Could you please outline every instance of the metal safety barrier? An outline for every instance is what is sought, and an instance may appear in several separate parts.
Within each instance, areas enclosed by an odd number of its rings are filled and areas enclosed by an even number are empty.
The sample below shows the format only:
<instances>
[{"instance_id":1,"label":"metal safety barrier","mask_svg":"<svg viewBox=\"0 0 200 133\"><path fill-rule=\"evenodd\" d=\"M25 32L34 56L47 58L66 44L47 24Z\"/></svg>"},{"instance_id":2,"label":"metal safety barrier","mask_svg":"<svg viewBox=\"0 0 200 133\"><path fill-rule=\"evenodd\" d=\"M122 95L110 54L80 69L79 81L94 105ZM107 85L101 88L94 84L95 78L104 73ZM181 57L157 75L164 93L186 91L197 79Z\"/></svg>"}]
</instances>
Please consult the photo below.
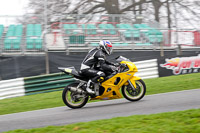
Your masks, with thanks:
<instances>
[{"instance_id":1,"label":"metal safety barrier","mask_svg":"<svg viewBox=\"0 0 200 133\"><path fill-rule=\"evenodd\" d=\"M22 78L18 78L16 79L7 80L3 81L0 81L0 100L3 99L13 97L19 96L23 96L25 95L24 84L24 79Z\"/></svg>"},{"instance_id":2,"label":"metal safety barrier","mask_svg":"<svg viewBox=\"0 0 200 133\"><path fill-rule=\"evenodd\" d=\"M32 77L24 78L25 86L25 93L26 95L30 95L40 93L56 91L63 89L63 87L64 87L70 83L74 82L74 79L70 76L63 73L54 73L56 74L52 74L40 76L36 76Z\"/></svg>"},{"instance_id":3,"label":"metal safety barrier","mask_svg":"<svg viewBox=\"0 0 200 133\"><path fill-rule=\"evenodd\" d=\"M141 77L143 79L151 78L155 78L159 77L158 67L157 63L157 59L151 59L153 60L148 60L135 62L135 64L138 69L138 72L134 75Z\"/></svg>"}]
</instances>

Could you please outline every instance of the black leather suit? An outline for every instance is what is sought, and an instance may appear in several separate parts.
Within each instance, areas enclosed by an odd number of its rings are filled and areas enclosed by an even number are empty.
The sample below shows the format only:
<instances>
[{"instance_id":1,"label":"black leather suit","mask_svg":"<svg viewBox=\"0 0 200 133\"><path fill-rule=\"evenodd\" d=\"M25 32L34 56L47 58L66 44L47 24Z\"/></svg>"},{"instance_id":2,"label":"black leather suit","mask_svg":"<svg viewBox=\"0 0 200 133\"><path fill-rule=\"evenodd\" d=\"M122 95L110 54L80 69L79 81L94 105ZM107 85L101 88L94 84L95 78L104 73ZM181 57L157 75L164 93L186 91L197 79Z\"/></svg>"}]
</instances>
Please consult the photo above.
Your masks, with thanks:
<instances>
[{"instance_id":1,"label":"black leather suit","mask_svg":"<svg viewBox=\"0 0 200 133\"><path fill-rule=\"evenodd\" d=\"M110 65L114 65L114 63L107 61L106 60L106 55L104 51L102 49L98 48L93 48L95 49L90 50L87 55L83 61L81 65L80 71L82 75L89 77L93 82L97 82L97 79L100 77L104 77L107 75L104 73L112 73L114 71L112 66Z\"/></svg>"}]
</instances>

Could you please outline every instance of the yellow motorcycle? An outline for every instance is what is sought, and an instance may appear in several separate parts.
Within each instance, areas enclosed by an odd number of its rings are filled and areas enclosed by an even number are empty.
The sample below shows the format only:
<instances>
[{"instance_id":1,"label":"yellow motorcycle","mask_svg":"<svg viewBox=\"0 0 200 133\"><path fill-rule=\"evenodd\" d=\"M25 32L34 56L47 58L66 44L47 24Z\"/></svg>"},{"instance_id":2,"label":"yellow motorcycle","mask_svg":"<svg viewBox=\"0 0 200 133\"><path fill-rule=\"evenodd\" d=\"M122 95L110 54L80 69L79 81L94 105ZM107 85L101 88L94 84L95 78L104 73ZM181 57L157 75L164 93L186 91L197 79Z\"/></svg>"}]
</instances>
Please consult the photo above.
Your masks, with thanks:
<instances>
[{"instance_id":1,"label":"yellow motorcycle","mask_svg":"<svg viewBox=\"0 0 200 133\"><path fill-rule=\"evenodd\" d=\"M80 108L84 106L89 100L94 100L98 99L103 100L115 99L122 98L122 94L127 100L132 101L137 101L143 98L146 92L146 86L144 82L140 77L134 76L134 74L138 71L137 68L133 62L132 62L128 59L122 56L116 57L116 61L119 62L119 67L118 72L115 72L103 79L103 77L100 77L99 81L100 82L90 86L91 89L94 90L95 94L88 94L86 91L87 83L89 79L86 77L84 77L77 72L75 68L57 68L60 70L64 72L73 76L76 80L76 82L68 85L64 88L62 95L63 101L68 107L73 108Z\"/></svg>"}]
</instances>

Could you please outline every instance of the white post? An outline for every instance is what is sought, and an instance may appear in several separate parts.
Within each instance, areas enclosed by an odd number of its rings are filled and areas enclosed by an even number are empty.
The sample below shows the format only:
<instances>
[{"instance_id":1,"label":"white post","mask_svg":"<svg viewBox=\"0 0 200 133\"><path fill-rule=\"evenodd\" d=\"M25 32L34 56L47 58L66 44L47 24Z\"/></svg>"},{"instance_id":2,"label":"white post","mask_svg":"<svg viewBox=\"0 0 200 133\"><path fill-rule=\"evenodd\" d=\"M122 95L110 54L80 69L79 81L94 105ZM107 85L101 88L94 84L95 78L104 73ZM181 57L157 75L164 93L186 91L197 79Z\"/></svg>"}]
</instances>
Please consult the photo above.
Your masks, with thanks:
<instances>
[{"instance_id":1,"label":"white post","mask_svg":"<svg viewBox=\"0 0 200 133\"><path fill-rule=\"evenodd\" d=\"M175 2L177 1L173 0L174 12L175 25L176 29L176 36L175 43L177 46L177 55L181 55L181 45L180 45L178 40L179 40L178 32L178 28L177 15L177 11Z\"/></svg>"},{"instance_id":2,"label":"white post","mask_svg":"<svg viewBox=\"0 0 200 133\"><path fill-rule=\"evenodd\" d=\"M44 4L43 2L44 6L44 27L45 25L44 30L45 30L43 38L44 45L45 51L45 58L46 70L46 74L49 74L49 61L48 50L46 46L46 39L47 27L47 23L48 19L47 18L47 12L48 14L47 9L47 0L44 0Z\"/></svg>"}]
</instances>

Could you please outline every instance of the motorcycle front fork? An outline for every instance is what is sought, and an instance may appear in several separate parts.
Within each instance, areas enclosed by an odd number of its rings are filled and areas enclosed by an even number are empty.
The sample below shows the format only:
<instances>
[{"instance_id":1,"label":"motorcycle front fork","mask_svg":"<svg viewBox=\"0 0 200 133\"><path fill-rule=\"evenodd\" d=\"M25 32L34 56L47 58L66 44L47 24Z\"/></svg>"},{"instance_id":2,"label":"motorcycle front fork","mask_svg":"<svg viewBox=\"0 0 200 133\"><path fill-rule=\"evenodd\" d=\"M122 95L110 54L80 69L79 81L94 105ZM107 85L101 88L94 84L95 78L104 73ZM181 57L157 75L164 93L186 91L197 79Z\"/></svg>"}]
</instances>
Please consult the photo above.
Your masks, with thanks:
<instances>
[{"instance_id":1,"label":"motorcycle front fork","mask_svg":"<svg viewBox=\"0 0 200 133\"><path fill-rule=\"evenodd\" d=\"M136 89L130 80L128 80L128 82L131 86L134 92L135 90L136 92Z\"/></svg>"}]
</instances>

